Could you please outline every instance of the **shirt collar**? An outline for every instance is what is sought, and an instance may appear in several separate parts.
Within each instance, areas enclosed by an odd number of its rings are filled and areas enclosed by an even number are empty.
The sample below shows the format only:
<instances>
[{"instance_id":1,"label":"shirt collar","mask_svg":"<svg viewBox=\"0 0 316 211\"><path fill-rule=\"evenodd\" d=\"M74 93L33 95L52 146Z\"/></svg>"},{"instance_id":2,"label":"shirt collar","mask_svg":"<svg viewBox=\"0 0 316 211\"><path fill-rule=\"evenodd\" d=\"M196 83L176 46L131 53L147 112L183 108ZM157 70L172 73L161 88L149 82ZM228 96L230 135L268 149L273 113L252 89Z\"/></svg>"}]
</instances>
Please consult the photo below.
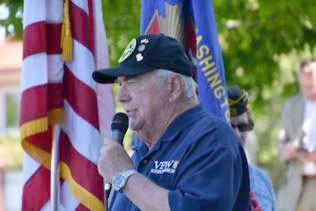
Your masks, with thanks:
<instances>
[{"instance_id":1,"label":"shirt collar","mask_svg":"<svg viewBox=\"0 0 316 211\"><path fill-rule=\"evenodd\" d=\"M189 126L198 119L200 119L201 118L203 113L205 113L204 109L203 109L202 105L198 105L189 109L178 115L175 119L170 125L165 132L161 137L159 140L163 142L169 142L175 139L176 136L182 131Z\"/></svg>"},{"instance_id":2,"label":"shirt collar","mask_svg":"<svg viewBox=\"0 0 316 211\"><path fill-rule=\"evenodd\" d=\"M193 107L189 109L178 115L175 119L169 126L163 135L161 136L156 144L160 145L161 142L169 142L174 141L178 134L179 134L186 128L198 119L202 117L205 112L201 104L198 105ZM138 136L134 136L135 140L136 138L135 144L133 147L134 150L141 150L144 144Z\"/></svg>"}]
</instances>

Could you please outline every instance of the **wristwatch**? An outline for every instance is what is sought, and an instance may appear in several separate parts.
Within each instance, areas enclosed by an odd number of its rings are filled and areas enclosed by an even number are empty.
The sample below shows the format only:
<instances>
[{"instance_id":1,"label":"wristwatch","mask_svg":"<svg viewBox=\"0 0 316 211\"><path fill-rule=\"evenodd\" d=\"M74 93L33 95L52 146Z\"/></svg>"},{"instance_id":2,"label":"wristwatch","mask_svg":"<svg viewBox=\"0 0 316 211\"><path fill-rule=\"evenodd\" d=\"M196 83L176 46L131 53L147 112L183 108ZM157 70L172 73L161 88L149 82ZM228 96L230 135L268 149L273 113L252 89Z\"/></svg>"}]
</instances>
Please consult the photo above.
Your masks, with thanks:
<instances>
[{"instance_id":1,"label":"wristwatch","mask_svg":"<svg viewBox=\"0 0 316 211\"><path fill-rule=\"evenodd\" d=\"M126 184L127 181L130 176L134 175L137 171L133 169L129 169L127 170L122 172L114 176L113 175L112 182L112 187L117 191L122 192L123 189Z\"/></svg>"}]
</instances>

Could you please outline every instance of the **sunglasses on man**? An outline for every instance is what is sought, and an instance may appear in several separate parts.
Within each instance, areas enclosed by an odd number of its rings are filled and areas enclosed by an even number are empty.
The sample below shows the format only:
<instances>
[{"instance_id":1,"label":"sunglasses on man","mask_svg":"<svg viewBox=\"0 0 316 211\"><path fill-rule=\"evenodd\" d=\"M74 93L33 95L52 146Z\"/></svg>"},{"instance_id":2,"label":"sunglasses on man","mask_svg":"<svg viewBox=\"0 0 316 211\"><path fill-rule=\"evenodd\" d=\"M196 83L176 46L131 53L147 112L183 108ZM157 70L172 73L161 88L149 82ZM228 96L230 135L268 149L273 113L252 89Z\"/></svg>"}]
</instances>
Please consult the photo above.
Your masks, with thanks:
<instances>
[{"instance_id":1,"label":"sunglasses on man","mask_svg":"<svg viewBox=\"0 0 316 211\"><path fill-rule=\"evenodd\" d=\"M238 131L240 132L244 132L252 130L252 128L253 128L251 124L247 123L239 123L235 125L233 124L231 124L232 128L240 130Z\"/></svg>"}]
</instances>

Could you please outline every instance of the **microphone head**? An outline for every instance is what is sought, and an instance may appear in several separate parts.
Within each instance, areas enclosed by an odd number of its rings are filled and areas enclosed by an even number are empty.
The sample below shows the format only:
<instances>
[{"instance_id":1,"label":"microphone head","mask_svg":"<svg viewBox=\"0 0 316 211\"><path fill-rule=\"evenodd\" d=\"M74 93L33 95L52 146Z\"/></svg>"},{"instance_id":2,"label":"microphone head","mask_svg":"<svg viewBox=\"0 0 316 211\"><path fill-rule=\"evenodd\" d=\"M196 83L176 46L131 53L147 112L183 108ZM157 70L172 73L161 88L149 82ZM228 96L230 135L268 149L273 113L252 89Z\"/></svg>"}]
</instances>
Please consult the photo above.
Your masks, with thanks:
<instances>
[{"instance_id":1,"label":"microphone head","mask_svg":"<svg viewBox=\"0 0 316 211\"><path fill-rule=\"evenodd\" d=\"M128 116L124 113L123 113L120 112L115 114L112 120L111 127L112 132L114 130L118 130L123 134L125 134L128 128L129 122Z\"/></svg>"}]
</instances>

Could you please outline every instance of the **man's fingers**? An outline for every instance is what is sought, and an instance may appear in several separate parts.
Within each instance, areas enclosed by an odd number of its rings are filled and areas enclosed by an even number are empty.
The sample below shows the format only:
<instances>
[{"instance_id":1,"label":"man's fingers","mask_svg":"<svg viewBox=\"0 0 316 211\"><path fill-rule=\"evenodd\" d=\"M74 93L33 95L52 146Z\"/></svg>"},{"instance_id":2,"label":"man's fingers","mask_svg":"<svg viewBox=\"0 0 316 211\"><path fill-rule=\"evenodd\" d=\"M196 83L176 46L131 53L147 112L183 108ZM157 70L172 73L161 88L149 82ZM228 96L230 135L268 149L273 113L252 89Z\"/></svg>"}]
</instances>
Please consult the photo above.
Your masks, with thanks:
<instances>
[{"instance_id":1,"label":"man's fingers","mask_svg":"<svg viewBox=\"0 0 316 211\"><path fill-rule=\"evenodd\" d=\"M109 138L105 138L104 140L103 138L103 146L117 145L121 145L119 143Z\"/></svg>"},{"instance_id":2,"label":"man's fingers","mask_svg":"<svg viewBox=\"0 0 316 211\"><path fill-rule=\"evenodd\" d=\"M106 144L110 142L108 141L112 139L110 139L106 137L106 138L103 139L103 146L106 145L108 145Z\"/></svg>"}]
</instances>

